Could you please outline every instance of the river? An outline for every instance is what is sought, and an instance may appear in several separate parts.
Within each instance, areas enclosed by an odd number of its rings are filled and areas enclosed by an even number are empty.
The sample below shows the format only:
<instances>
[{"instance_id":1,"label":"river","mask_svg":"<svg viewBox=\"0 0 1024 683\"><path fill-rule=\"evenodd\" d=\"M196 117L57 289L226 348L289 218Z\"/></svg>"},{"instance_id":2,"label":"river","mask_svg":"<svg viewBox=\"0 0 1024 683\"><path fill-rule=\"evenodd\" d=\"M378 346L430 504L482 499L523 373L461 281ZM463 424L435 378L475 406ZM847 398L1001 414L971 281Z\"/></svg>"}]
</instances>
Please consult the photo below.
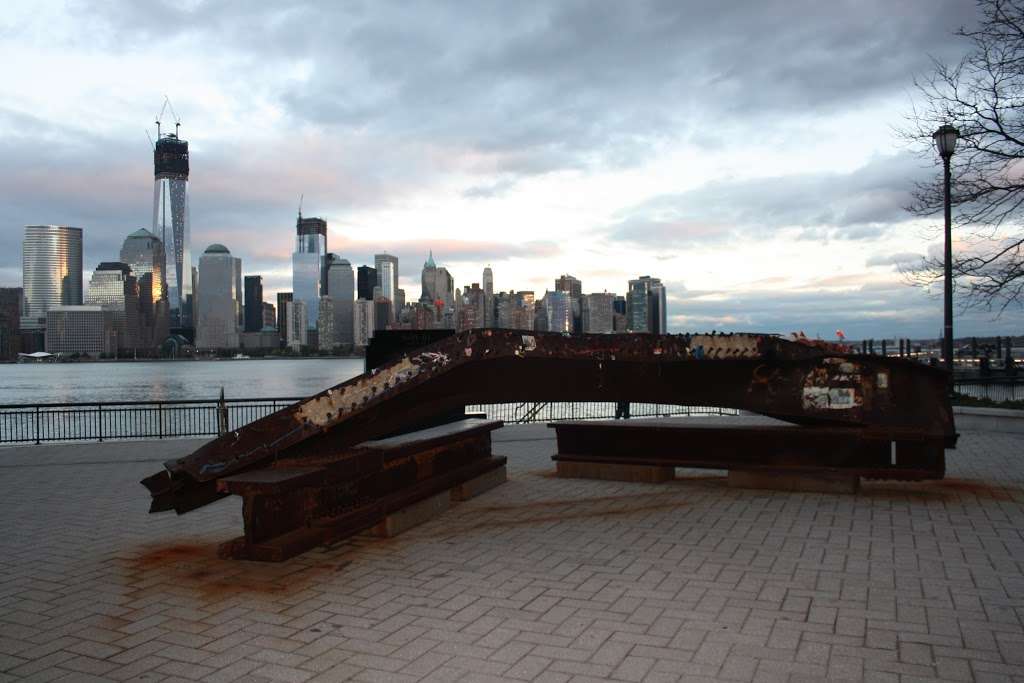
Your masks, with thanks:
<instances>
[{"instance_id":1,"label":"river","mask_svg":"<svg viewBox=\"0 0 1024 683\"><path fill-rule=\"evenodd\" d=\"M154 361L0 364L0 404L137 401L199 399L216 399L223 386L226 398L299 397L310 395L358 375L363 371L363 358L321 358L299 359L276 358L268 359L203 361Z\"/></svg>"}]
</instances>

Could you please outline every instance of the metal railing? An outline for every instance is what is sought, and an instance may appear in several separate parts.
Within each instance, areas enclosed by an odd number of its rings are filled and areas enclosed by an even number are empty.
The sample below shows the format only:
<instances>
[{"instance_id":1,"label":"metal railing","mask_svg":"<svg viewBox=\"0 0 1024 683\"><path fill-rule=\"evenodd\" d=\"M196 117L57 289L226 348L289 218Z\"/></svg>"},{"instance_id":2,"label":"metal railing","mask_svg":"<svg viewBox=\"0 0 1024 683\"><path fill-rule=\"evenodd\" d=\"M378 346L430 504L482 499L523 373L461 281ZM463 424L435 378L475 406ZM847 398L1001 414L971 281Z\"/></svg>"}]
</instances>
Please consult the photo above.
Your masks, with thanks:
<instances>
[{"instance_id":1,"label":"metal railing","mask_svg":"<svg viewBox=\"0 0 1024 683\"><path fill-rule=\"evenodd\" d=\"M954 383L954 389L957 393L979 399L990 399L997 402L1007 401L1024 400L1024 378L957 378Z\"/></svg>"},{"instance_id":2,"label":"metal railing","mask_svg":"<svg viewBox=\"0 0 1024 683\"><path fill-rule=\"evenodd\" d=\"M226 413L228 429L247 424L296 402L300 398L261 398L257 399L193 400L159 401L23 404L0 405L0 443L36 443L60 441L96 441L130 439L154 439L217 435L219 423Z\"/></svg>"},{"instance_id":3,"label":"metal railing","mask_svg":"<svg viewBox=\"0 0 1024 683\"><path fill-rule=\"evenodd\" d=\"M290 397L247 399L154 401L28 404L0 405L0 443L36 443L70 441L92 441L216 436L223 429L234 429L271 414L302 399ZM515 403L466 406L467 412L482 412L492 419L499 419L511 424L576 419L605 419L615 417L616 403ZM705 415L735 415L738 411L726 409L658 404L631 403L630 417Z\"/></svg>"}]
</instances>

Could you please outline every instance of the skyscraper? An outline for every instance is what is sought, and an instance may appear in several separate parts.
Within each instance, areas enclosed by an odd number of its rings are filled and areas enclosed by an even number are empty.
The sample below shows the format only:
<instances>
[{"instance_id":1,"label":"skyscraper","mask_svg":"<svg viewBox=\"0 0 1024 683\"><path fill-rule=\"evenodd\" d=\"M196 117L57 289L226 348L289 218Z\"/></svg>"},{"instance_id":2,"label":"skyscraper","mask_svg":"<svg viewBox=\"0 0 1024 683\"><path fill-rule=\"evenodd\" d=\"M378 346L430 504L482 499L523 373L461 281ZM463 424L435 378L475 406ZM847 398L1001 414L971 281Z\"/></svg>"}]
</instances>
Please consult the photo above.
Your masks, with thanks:
<instances>
[{"instance_id":1,"label":"skyscraper","mask_svg":"<svg viewBox=\"0 0 1024 683\"><path fill-rule=\"evenodd\" d=\"M381 296L386 299L391 303L391 320L394 320L396 296L398 288L398 258L389 254L384 253L375 255L375 266L377 273L377 284L381 289Z\"/></svg>"},{"instance_id":2,"label":"skyscraper","mask_svg":"<svg viewBox=\"0 0 1024 683\"><path fill-rule=\"evenodd\" d=\"M582 286L580 280L570 275L564 274L555 280L555 291L561 291L568 292L572 298L578 300L582 295Z\"/></svg>"},{"instance_id":3,"label":"skyscraper","mask_svg":"<svg viewBox=\"0 0 1024 683\"><path fill-rule=\"evenodd\" d=\"M46 312L57 305L82 305L82 229L75 227L48 225L33 225L25 227L23 246L23 287L25 307L21 323L22 330L41 330L45 328Z\"/></svg>"},{"instance_id":4,"label":"skyscraper","mask_svg":"<svg viewBox=\"0 0 1024 683\"><path fill-rule=\"evenodd\" d=\"M325 261L327 253L327 223L323 219L314 217L305 218L299 213L296 225L296 241L292 259L293 301L304 301L308 327L315 330L318 318L319 301L325 282Z\"/></svg>"},{"instance_id":5,"label":"skyscraper","mask_svg":"<svg viewBox=\"0 0 1024 683\"><path fill-rule=\"evenodd\" d=\"M349 345L353 344L354 307L355 282L353 270L350 262L334 254L330 254L328 260L327 280L329 293L334 305L334 324L333 328L336 343L342 345Z\"/></svg>"},{"instance_id":6,"label":"skyscraper","mask_svg":"<svg viewBox=\"0 0 1024 683\"><path fill-rule=\"evenodd\" d=\"M279 292L277 295L277 304L276 308L277 320L277 327L282 344L283 345L287 343L288 327L288 317L287 304L293 300L293 296L291 292Z\"/></svg>"},{"instance_id":7,"label":"skyscraper","mask_svg":"<svg viewBox=\"0 0 1024 683\"><path fill-rule=\"evenodd\" d=\"M484 268L482 280L485 300L484 306L485 308L485 315L482 323L484 327L495 327L495 305L493 279L493 272L489 265Z\"/></svg>"},{"instance_id":8,"label":"skyscraper","mask_svg":"<svg viewBox=\"0 0 1024 683\"><path fill-rule=\"evenodd\" d=\"M241 306L241 294L238 290L239 281L240 259L233 257L224 245L214 244L208 247L199 260L195 323L196 328L195 345L197 349L230 349L239 347L238 312Z\"/></svg>"},{"instance_id":9,"label":"skyscraper","mask_svg":"<svg viewBox=\"0 0 1024 683\"><path fill-rule=\"evenodd\" d=\"M179 138L177 125L174 133L160 134L158 123L158 138L154 146L153 232L160 239L169 258L165 270L168 304L171 328L193 328L192 311L193 302L189 207L188 198L189 159L188 142Z\"/></svg>"},{"instance_id":10,"label":"skyscraper","mask_svg":"<svg viewBox=\"0 0 1024 683\"><path fill-rule=\"evenodd\" d=\"M644 275L635 280L629 280L629 290L627 296L627 321L628 329L633 332L647 332L657 334L665 334L667 330L666 293L660 279Z\"/></svg>"},{"instance_id":11,"label":"skyscraper","mask_svg":"<svg viewBox=\"0 0 1024 683\"><path fill-rule=\"evenodd\" d=\"M139 346L157 346L167 337L169 330L168 305L165 279L166 259L164 246L161 240L148 230L140 229L128 235L123 243L120 253L120 262L128 265L139 285L139 329L141 335L138 340Z\"/></svg>"},{"instance_id":12,"label":"skyscraper","mask_svg":"<svg viewBox=\"0 0 1024 683\"><path fill-rule=\"evenodd\" d=\"M581 310L583 333L612 333L614 329L614 294L605 292L606 293L595 293L584 295L581 300Z\"/></svg>"},{"instance_id":13,"label":"skyscraper","mask_svg":"<svg viewBox=\"0 0 1024 683\"><path fill-rule=\"evenodd\" d=\"M20 350L20 325L21 311L23 304L23 288L8 288L0 287L0 359L7 359L15 357Z\"/></svg>"},{"instance_id":14,"label":"skyscraper","mask_svg":"<svg viewBox=\"0 0 1024 683\"><path fill-rule=\"evenodd\" d=\"M374 289L377 285L377 273L375 268L367 266L359 266L357 270L357 299L371 301L374 299Z\"/></svg>"},{"instance_id":15,"label":"skyscraper","mask_svg":"<svg viewBox=\"0 0 1024 683\"><path fill-rule=\"evenodd\" d=\"M258 275L244 276L244 331L249 332L259 332L263 327L263 295L262 276Z\"/></svg>"},{"instance_id":16,"label":"skyscraper","mask_svg":"<svg viewBox=\"0 0 1024 683\"><path fill-rule=\"evenodd\" d=\"M111 311L114 327L117 333L117 349L130 349L138 347L143 336L140 331L139 298L139 286L136 278L127 264L119 262L101 262L93 273L85 299L85 305L100 306L105 310Z\"/></svg>"}]
</instances>

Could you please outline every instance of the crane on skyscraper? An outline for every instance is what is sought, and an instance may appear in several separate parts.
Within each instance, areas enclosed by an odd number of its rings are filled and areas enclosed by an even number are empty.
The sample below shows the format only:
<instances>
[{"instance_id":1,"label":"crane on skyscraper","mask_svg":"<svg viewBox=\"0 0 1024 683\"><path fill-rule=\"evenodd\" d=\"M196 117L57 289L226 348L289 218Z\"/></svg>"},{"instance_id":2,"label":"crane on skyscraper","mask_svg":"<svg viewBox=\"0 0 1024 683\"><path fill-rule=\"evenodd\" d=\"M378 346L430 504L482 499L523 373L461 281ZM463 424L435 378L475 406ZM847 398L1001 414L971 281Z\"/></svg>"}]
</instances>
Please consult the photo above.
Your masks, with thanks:
<instances>
[{"instance_id":1,"label":"crane on skyscraper","mask_svg":"<svg viewBox=\"0 0 1024 683\"><path fill-rule=\"evenodd\" d=\"M165 99L161 109L155 120L157 128L157 139L160 140L161 128L161 120L168 108L175 122L175 132L174 136L178 138L178 133L181 123L180 119L176 113L170 100L169 101L169 96L165 95Z\"/></svg>"}]
</instances>

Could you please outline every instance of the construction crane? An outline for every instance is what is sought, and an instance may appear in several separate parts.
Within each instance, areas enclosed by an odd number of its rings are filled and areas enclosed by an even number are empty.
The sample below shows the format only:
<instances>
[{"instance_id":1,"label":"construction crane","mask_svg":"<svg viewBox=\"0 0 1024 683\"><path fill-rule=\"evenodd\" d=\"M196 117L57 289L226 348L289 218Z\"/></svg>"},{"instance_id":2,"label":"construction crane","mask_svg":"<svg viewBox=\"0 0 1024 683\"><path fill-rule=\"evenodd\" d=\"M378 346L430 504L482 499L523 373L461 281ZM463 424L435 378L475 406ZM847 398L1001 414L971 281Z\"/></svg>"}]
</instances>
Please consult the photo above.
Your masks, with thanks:
<instances>
[{"instance_id":1,"label":"construction crane","mask_svg":"<svg viewBox=\"0 0 1024 683\"><path fill-rule=\"evenodd\" d=\"M174 137L178 137L181 122L173 107L173 106L169 99L169 96L165 95L165 99L161 109L155 120L157 128L157 140L159 140L161 135L161 120L168 108L175 122L175 132Z\"/></svg>"}]
</instances>

